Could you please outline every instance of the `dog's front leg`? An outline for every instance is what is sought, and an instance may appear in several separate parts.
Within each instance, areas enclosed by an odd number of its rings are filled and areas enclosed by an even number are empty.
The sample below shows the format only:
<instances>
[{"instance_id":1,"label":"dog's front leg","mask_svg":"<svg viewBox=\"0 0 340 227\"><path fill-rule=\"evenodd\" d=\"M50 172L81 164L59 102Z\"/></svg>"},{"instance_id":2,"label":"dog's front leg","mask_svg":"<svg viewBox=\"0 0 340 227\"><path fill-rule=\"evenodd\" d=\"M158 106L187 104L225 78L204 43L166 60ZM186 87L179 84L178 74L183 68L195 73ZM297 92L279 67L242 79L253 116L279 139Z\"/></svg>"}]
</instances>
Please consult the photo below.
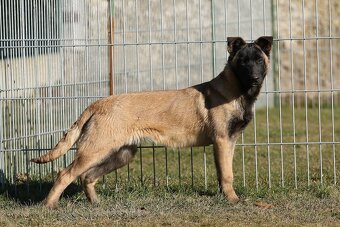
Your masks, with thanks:
<instances>
[{"instance_id":1,"label":"dog's front leg","mask_svg":"<svg viewBox=\"0 0 340 227\"><path fill-rule=\"evenodd\" d=\"M215 140L214 145L214 154L217 173L218 180L220 189L224 194L230 202L235 203L239 201L239 199L234 190L233 185L233 173L232 169L234 150L235 145L235 141L231 141L228 137L220 137Z\"/></svg>"}]
</instances>

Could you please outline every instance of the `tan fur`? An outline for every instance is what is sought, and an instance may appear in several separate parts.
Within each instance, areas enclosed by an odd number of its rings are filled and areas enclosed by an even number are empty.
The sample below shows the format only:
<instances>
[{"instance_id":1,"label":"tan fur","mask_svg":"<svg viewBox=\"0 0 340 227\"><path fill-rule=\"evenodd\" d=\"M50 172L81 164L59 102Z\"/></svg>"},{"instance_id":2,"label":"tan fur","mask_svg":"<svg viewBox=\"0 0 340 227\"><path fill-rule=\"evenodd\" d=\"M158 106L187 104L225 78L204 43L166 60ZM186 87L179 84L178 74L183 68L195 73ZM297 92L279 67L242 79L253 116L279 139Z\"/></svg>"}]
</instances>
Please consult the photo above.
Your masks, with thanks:
<instances>
[{"instance_id":1,"label":"tan fur","mask_svg":"<svg viewBox=\"0 0 340 227\"><path fill-rule=\"evenodd\" d=\"M58 158L66 153L73 145L78 139L81 133L81 131L85 123L89 120L92 115L92 114L91 110L86 109L83 113L76 122L75 122L64 136L52 150L46 154L38 158L30 160L37 163L44 163L52 161Z\"/></svg>"},{"instance_id":2,"label":"tan fur","mask_svg":"<svg viewBox=\"0 0 340 227\"><path fill-rule=\"evenodd\" d=\"M92 202L97 202L97 197L94 188L95 183L99 177L125 165L130 162L137 150L136 145L145 138L166 146L175 147L199 146L213 144L215 160L218 178L221 190L230 202L237 202L238 198L232 186L233 180L232 162L235 144L242 127L236 124L234 133L230 136L230 120L236 117L242 121L247 118L246 114L251 111L252 106L248 105L242 108L243 99L239 83L234 74L227 65L224 70L219 76L208 82L184 89L175 91L160 91L124 94L116 96L110 96L97 101L90 105L83 113L60 142L47 154L32 160L38 163L51 161L66 153L69 148L77 141L77 151L74 161L65 169L61 171L46 200L46 206L55 207L63 190L80 175L87 198ZM268 62L268 58L264 55L266 62Z\"/></svg>"}]
</instances>

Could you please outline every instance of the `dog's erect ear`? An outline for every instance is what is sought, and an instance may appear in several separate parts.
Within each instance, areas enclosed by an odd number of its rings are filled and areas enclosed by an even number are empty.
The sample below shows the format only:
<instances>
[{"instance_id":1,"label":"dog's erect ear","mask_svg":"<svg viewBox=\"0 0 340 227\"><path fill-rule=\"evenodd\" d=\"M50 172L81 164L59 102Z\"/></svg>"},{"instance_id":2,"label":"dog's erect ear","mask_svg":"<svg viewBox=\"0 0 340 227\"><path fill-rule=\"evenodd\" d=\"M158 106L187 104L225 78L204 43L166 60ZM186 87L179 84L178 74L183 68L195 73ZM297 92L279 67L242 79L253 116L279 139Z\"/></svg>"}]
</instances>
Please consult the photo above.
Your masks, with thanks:
<instances>
[{"instance_id":1,"label":"dog's erect ear","mask_svg":"<svg viewBox=\"0 0 340 227\"><path fill-rule=\"evenodd\" d=\"M240 37L228 37L227 40L227 49L229 53L229 54L233 55L236 54L236 53L242 46L246 44L246 42Z\"/></svg>"},{"instance_id":2,"label":"dog's erect ear","mask_svg":"<svg viewBox=\"0 0 340 227\"><path fill-rule=\"evenodd\" d=\"M272 47L273 37L271 36L261 36L263 37L259 37L254 43L258 45L265 54L269 57L270 57L270 52Z\"/></svg>"}]
</instances>

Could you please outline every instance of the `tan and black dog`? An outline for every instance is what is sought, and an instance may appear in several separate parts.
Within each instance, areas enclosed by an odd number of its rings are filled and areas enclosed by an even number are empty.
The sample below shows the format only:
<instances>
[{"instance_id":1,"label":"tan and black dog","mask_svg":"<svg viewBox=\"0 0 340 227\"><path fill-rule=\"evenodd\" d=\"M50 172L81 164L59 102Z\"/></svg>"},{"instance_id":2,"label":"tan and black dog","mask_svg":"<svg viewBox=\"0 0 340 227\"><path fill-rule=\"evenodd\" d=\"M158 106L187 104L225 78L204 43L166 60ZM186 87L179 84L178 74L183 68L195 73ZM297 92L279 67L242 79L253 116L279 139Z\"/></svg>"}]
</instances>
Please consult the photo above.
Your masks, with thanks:
<instances>
[{"instance_id":1,"label":"tan and black dog","mask_svg":"<svg viewBox=\"0 0 340 227\"><path fill-rule=\"evenodd\" d=\"M136 145L145 138L166 146L175 147L199 146L213 144L218 180L220 188L229 201L236 203L239 199L233 188L233 173L232 169L234 149L237 138L252 118L253 114L252 109L260 90L269 66L269 57L272 45L272 37L261 37L252 43L246 43L241 37L229 37L227 41L229 56L227 64L222 72L215 78L208 82L180 90L133 93L106 97L95 102L88 107L71 127L68 132L50 152L31 161L38 163L45 163L56 159L66 153L77 141L77 151L74 161L66 168L59 173L58 177L45 202L47 207L56 207L60 196L64 189L79 176L82 182L87 197L90 202L97 202L97 197L94 186L98 178L129 163L137 151Z\"/></svg>"}]
</instances>

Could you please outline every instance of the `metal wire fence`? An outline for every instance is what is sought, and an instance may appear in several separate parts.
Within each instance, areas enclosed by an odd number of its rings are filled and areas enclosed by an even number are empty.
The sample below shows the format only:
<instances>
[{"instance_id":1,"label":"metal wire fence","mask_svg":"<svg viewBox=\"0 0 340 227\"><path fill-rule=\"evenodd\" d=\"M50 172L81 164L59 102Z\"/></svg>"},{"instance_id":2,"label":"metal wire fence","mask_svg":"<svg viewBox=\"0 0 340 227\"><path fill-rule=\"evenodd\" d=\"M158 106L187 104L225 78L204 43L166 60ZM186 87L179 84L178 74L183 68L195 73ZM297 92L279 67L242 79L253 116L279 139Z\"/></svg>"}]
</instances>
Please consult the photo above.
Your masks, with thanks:
<instances>
[{"instance_id":1,"label":"metal wire fence","mask_svg":"<svg viewBox=\"0 0 340 227\"><path fill-rule=\"evenodd\" d=\"M41 183L47 179L54 179L57 171L70 163L74 155L75 148L62 158L45 165L36 165L29 162L31 158L42 154L52 148L88 104L106 95L148 90L179 89L209 80L219 74L227 60L226 36L241 36L249 42L262 35L274 35L274 45L271 59L272 65L255 108L255 119L239 139L234 160L236 180L241 186L254 188L281 186L303 187L313 184L337 184L339 158L336 152L339 147L339 92L340 86L338 61L340 53L340 18L338 13L340 6L336 0L318 1L222 0L199 0L194 4L187 0L160 1L116 0L79 1L53 0L11 0L0 2L0 75L0 182L2 186L24 184L37 181ZM214 166L211 147L173 149L146 143L139 146L139 154L131 164L112 174L115 188L130 182L138 182L143 185L166 186L185 184L206 189L216 187ZM108 184L112 181L103 179Z\"/></svg>"}]
</instances>

